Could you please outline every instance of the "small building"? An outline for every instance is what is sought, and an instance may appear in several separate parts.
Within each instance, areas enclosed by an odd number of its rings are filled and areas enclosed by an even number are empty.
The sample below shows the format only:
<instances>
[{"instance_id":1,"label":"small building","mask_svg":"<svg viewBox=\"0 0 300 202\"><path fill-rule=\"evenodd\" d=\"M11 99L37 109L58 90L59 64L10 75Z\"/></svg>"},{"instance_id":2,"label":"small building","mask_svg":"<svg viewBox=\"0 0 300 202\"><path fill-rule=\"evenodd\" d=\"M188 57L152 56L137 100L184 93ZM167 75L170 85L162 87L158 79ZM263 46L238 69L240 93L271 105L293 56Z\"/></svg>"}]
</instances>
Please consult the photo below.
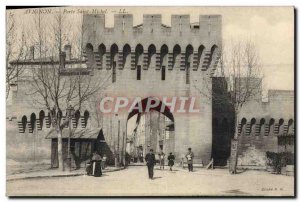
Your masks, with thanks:
<instances>
[{"instance_id":1,"label":"small building","mask_svg":"<svg viewBox=\"0 0 300 202\"><path fill-rule=\"evenodd\" d=\"M72 167L78 169L86 166L86 163L89 162L93 152L96 151L102 156L105 154L108 158L108 164L113 159L113 155L106 143L105 138L104 140L103 132L101 128L94 128L92 129L71 129L70 146L70 153L71 157ZM55 129L51 129L45 139L51 139L51 168L58 168L58 140L57 135ZM64 161L64 165L66 165L68 161L68 139L70 132L68 128L62 130L63 151L62 152Z\"/></svg>"}]
</instances>

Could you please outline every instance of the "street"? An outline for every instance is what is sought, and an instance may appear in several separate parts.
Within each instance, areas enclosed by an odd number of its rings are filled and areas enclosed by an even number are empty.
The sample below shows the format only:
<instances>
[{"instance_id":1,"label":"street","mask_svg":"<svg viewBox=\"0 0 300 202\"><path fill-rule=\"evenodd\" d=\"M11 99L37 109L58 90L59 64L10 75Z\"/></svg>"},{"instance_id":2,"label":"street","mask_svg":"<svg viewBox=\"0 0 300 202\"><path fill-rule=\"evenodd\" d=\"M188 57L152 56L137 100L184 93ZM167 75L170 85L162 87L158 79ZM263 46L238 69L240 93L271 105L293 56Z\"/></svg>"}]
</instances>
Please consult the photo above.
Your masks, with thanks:
<instances>
[{"instance_id":1,"label":"street","mask_svg":"<svg viewBox=\"0 0 300 202\"><path fill-rule=\"evenodd\" d=\"M144 166L131 166L124 170L106 173L99 178L88 176L58 177L21 180L7 181L7 196L16 196L20 195L27 196L41 195L46 196L135 196L183 196L249 196L253 195L260 196L292 196L294 189L294 180L293 176L287 176L271 174L263 171L248 171L235 175L230 175L227 169L213 169L215 170L197 169L192 173L177 167L171 173L166 166L165 170L160 170L156 167L154 171L154 180L148 179L147 168Z\"/></svg>"}]
</instances>

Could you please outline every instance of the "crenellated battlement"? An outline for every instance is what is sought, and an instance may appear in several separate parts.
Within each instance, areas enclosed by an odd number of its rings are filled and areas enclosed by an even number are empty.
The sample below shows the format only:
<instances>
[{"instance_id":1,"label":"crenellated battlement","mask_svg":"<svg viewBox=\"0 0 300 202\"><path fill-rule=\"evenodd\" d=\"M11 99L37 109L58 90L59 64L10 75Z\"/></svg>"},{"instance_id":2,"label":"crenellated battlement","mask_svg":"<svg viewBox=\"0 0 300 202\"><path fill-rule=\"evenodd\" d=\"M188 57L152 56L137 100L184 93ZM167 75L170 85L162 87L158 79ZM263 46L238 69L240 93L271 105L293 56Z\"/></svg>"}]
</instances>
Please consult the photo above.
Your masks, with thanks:
<instances>
[{"instance_id":1,"label":"crenellated battlement","mask_svg":"<svg viewBox=\"0 0 300 202\"><path fill-rule=\"evenodd\" d=\"M143 20L142 24L133 26L133 20L134 16L131 14L114 14L114 27L105 27L105 14L97 15L93 15L87 14L83 16L83 40L85 45L89 43L94 47L98 47L102 42L106 47L111 46L114 42L118 47L126 45L126 43L132 46L135 46L140 43L145 46L153 44L157 47L165 44L169 47L178 44L182 47L185 47L190 44L194 46L198 46L202 45L206 47L211 47L214 45L221 46L222 39L222 35L221 31L222 27L222 15L200 15L198 22L190 23L190 15L171 15L171 26L168 26L162 23L162 16L157 14L154 15L148 14L143 15Z\"/></svg>"},{"instance_id":2,"label":"crenellated battlement","mask_svg":"<svg viewBox=\"0 0 300 202\"><path fill-rule=\"evenodd\" d=\"M221 32L221 27L222 19L221 15L200 15L199 17L198 26L192 26L192 23L190 21L190 15L171 15L171 26L164 25L162 22L162 16L159 14L143 14L143 23L137 26L133 26L133 14L114 14L114 27L112 28L105 27L105 14L94 15L90 14L85 14L83 17L83 23L86 28L92 25L101 32L114 34L115 33L127 31L144 34L149 33L157 32L161 32L184 33L189 33L191 34L196 33L200 34L200 31L211 32Z\"/></svg>"},{"instance_id":3,"label":"crenellated battlement","mask_svg":"<svg viewBox=\"0 0 300 202\"><path fill-rule=\"evenodd\" d=\"M133 15L129 14L114 14L114 27L110 28L105 26L105 15L84 15L83 20L83 42L85 46L84 55L86 58L88 68L109 69L117 68L118 69L128 68L133 69L140 67L145 70L152 67L158 70L165 68L169 70L176 68L182 70L191 69L195 71L200 70L205 71L209 69L209 75L213 75L220 57L220 51L222 44L222 35L221 31L222 19L221 15L200 15L198 23L190 23L190 15L171 15L171 27L162 23L162 16L158 14L143 14L143 23L133 27Z\"/></svg>"}]
</instances>

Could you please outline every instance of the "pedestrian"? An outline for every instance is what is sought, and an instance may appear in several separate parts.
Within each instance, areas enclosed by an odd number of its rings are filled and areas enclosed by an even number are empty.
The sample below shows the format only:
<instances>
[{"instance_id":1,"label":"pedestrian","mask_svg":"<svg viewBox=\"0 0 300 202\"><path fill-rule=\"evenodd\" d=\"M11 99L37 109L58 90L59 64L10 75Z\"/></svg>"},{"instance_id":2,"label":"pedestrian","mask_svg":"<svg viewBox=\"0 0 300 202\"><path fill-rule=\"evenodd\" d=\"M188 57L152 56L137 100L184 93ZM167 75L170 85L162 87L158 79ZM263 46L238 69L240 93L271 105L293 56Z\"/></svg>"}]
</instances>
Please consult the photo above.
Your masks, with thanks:
<instances>
[{"instance_id":1,"label":"pedestrian","mask_svg":"<svg viewBox=\"0 0 300 202\"><path fill-rule=\"evenodd\" d=\"M188 152L185 157L186 157L187 161L188 167L189 172L193 172L193 162L194 154L191 149L192 148L188 148Z\"/></svg>"},{"instance_id":2,"label":"pedestrian","mask_svg":"<svg viewBox=\"0 0 300 202\"><path fill-rule=\"evenodd\" d=\"M168 166L170 167L170 171L172 171L172 168L174 164L175 157L172 153L171 151L168 157Z\"/></svg>"},{"instance_id":3,"label":"pedestrian","mask_svg":"<svg viewBox=\"0 0 300 202\"><path fill-rule=\"evenodd\" d=\"M106 162L107 158L106 154L104 154L102 160L102 169L104 170L106 167Z\"/></svg>"},{"instance_id":4,"label":"pedestrian","mask_svg":"<svg viewBox=\"0 0 300 202\"><path fill-rule=\"evenodd\" d=\"M160 169L164 169L164 163L165 155L162 150L158 155L159 157Z\"/></svg>"},{"instance_id":5,"label":"pedestrian","mask_svg":"<svg viewBox=\"0 0 300 202\"><path fill-rule=\"evenodd\" d=\"M127 151L125 154L125 166L128 166L130 163L131 156L130 155Z\"/></svg>"},{"instance_id":6,"label":"pedestrian","mask_svg":"<svg viewBox=\"0 0 300 202\"><path fill-rule=\"evenodd\" d=\"M96 150L93 154L91 162L93 163L91 165L92 169L92 175L95 177L100 177L102 175L101 162L102 161L101 157Z\"/></svg>"},{"instance_id":7,"label":"pedestrian","mask_svg":"<svg viewBox=\"0 0 300 202\"><path fill-rule=\"evenodd\" d=\"M147 164L148 169L148 173L149 179L153 179L154 172L153 169L154 171L155 160L156 162L155 158L155 154L153 153L153 149L150 149L150 151L147 155L146 153L145 160Z\"/></svg>"}]
</instances>

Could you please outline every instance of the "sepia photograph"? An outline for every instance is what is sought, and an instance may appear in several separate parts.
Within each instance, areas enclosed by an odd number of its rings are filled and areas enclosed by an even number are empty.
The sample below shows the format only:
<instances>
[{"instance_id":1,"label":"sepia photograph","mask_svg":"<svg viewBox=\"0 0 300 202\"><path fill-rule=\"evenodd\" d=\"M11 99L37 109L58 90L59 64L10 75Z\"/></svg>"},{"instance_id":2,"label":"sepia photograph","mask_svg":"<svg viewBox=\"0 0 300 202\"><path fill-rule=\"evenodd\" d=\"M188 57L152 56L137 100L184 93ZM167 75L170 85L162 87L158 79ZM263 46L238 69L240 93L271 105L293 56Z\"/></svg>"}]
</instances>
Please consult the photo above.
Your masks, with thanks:
<instances>
[{"instance_id":1,"label":"sepia photograph","mask_svg":"<svg viewBox=\"0 0 300 202\"><path fill-rule=\"evenodd\" d=\"M206 197L296 197L295 114L295 8L291 6L206 7L195 6L87 6L17 7L7 6L5 11L6 117L6 197Z\"/></svg>"}]
</instances>

